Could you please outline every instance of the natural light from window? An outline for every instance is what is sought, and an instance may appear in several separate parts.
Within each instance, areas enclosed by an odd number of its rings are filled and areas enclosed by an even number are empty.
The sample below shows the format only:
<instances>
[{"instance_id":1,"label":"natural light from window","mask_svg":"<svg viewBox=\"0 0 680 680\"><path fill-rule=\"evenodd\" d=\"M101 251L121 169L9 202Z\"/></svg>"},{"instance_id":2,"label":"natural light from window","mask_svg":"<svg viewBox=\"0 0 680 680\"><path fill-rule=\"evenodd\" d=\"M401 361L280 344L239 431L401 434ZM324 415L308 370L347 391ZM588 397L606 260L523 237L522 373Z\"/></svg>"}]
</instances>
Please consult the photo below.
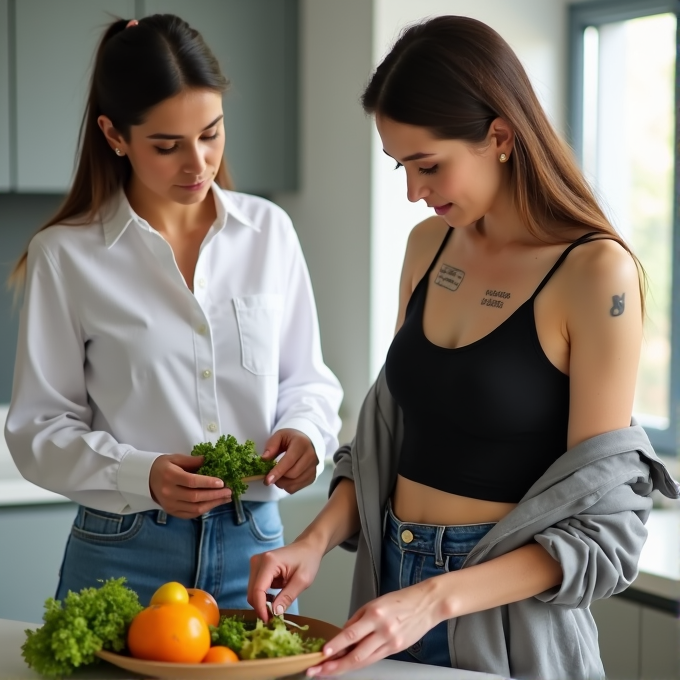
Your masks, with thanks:
<instances>
[{"instance_id":1,"label":"natural light from window","mask_svg":"<svg viewBox=\"0 0 680 680\"><path fill-rule=\"evenodd\" d=\"M671 340L671 285L673 241L674 117L676 18L674 14L660 14L652 16L587 28L584 35L583 167L614 226L631 245L643 264L648 276L647 315L634 411L641 424L665 430L669 423L669 407Z\"/></svg>"}]
</instances>

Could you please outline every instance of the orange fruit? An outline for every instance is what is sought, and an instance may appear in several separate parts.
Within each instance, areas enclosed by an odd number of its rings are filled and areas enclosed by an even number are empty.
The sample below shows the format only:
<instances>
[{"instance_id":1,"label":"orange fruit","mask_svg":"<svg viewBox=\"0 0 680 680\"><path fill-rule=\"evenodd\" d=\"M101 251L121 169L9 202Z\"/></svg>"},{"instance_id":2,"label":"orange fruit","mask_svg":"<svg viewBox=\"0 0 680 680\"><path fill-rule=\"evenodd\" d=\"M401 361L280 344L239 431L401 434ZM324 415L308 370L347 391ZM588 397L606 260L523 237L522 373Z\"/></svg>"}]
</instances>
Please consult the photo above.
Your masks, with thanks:
<instances>
[{"instance_id":1,"label":"orange fruit","mask_svg":"<svg viewBox=\"0 0 680 680\"><path fill-rule=\"evenodd\" d=\"M203 659L202 663L230 663L237 662L240 660L237 654L231 649L229 647L217 645L210 648L209 650Z\"/></svg>"},{"instance_id":2,"label":"orange fruit","mask_svg":"<svg viewBox=\"0 0 680 680\"><path fill-rule=\"evenodd\" d=\"M211 637L207 622L200 610L190 604L176 603L178 604L152 605L141 611L132 621L128 631L127 640L129 650L133 657L146 660L185 663L200 663L210 649Z\"/></svg>"},{"instance_id":3,"label":"orange fruit","mask_svg":"<svg viewBox=\"0 0 680 680\"><path fill-rule=\"evenodd\" d=\"M194 588L188 588L188 602L193 605L201 611L205 617L208 624L214 626L219 625L220 614L218 605L214 597L206 591Z\"/></svg>"},{"instance_id":4,"label":"orange fruit","mask_svg":"<svg viewBox=\"0 0 680 680\"><path fill-rule=\"evenodd\" d=\"M178 582L168 582L158 588L153 595L150 601L150 605L170 604L181 603L185 604L189 602L189 596L185 586Z\"/></svg>"}]
</instances>

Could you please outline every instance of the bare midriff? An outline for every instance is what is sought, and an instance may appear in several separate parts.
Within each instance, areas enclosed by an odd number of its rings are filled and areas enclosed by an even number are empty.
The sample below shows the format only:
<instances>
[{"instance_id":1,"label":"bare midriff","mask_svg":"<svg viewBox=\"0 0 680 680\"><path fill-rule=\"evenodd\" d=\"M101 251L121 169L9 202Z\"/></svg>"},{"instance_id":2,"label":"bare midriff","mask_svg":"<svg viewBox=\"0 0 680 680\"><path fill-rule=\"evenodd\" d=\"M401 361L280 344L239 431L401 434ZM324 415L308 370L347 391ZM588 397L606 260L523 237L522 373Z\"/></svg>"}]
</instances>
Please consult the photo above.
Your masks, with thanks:
<instances>
[{"instance_id":1,"label":"bare midriff","mask_svg":"<svg viewBox=\"0 0 680 680\"><path fill-rule=\"evenodd\" d=\"M392 507L395 515L400 521L438 525L475 524L479 523L498 522L514 508L517 504L481 500L458 495L439 490L410 480L398 475L395 490L392 497Z\"/></svg>"}]
</instances>

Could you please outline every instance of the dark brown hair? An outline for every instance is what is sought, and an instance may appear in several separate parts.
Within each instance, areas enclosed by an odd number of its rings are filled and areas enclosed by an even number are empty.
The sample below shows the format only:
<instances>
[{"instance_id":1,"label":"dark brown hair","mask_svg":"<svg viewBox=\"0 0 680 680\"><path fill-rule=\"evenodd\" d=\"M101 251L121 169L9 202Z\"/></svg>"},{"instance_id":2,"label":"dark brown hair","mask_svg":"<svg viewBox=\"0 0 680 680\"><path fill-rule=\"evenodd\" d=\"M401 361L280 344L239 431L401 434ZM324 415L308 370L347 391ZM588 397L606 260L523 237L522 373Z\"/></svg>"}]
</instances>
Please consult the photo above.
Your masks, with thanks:
<instances>
[{"instance_id":1,"label":"dark brown hair","mask_svg":"<svg viewBox=\"0 0 680 680\"><path fill-rule=\"evenodd\" d=\"M508 44L497 32L478 20L461 16L440 16L406 28L372 76L362 96L362 104L366 113L383 115L397 122L427 128L436 138L463 140L475 145L484 141L493 120L499 117L511 124L515 134L514 148L508 161L515 201L520 216L531 234L538 238L550 237L566 241L576 240L576 230L583 227L610 236L629 252L638 266L643 304L646 286L644 271L634 254L607 219L578 167L571 150L557 135L539 102L521 62Z\"/></svg>"},{"instance_id":2,"label":"dark brown hair","mask_svg":"<svg viewBox=\"0 0 680 680\"><path fill-rule=\"evenodd\" d=\"M112 152L97 122L99 115L107 115L124 139L128 140L131 126L141 124L152 107L186 89L206 89L222 93L228 88L228 82L221 72L218 62L198 32L177 16L166 14L157 14L143 18L127 29L128 20L116 20L107 27L101 39L96 53L87 102L80 130L78 158L74 181L64 201L57 211L39 231L56 224L69 224L76 226L90 223L105 205L127 182L132 173L128 157L119 157ZM26 250L18 261L9 279L10 285L17 285L24 279L27 255ZM223 158L215 178L218 185L227 189L233 188L226 163Z\"/></svg>"}]
</instances>

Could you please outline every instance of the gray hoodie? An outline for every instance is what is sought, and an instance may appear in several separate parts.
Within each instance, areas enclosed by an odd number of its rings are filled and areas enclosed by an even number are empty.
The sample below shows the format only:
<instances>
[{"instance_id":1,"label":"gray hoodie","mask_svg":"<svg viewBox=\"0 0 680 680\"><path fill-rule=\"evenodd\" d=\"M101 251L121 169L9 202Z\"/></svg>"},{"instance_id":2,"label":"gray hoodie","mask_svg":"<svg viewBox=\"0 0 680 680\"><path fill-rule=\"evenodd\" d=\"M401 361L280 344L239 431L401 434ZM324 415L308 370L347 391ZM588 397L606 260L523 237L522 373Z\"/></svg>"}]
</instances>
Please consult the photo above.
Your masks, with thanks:
<instances>
[{"instance_id":1,"label":"gray hoodie","mask_svg":"<svg viewBox=\"0 0 680 680\"><path fill-rule=\"evenodd\" d=\"M669 498L680 498L680 488L655 454L644 430L633 421L632 426L596 436L570 449L557 459L527 492L515 509L498 522L468 555L463 568L484 562L531 542L539 542L560 564L563 571L563 583L529 599L448 620L449 649L452 667L495 674L519 679L564 680L591 680L604 677L597 639L597 630L589 610L590 602L622 592L637 577L639 556L647 536L645 525L652 506L651 491L656 489ZM363 403L353 444L341 447L333 457L336 465L329 495L342 478L354 479L361 522L361 531L341 546L357 553L349 615L379 594L383 514L395 485L403 432L402 413L388 390L383 369Z\"/></svg>"}]
</instances>

